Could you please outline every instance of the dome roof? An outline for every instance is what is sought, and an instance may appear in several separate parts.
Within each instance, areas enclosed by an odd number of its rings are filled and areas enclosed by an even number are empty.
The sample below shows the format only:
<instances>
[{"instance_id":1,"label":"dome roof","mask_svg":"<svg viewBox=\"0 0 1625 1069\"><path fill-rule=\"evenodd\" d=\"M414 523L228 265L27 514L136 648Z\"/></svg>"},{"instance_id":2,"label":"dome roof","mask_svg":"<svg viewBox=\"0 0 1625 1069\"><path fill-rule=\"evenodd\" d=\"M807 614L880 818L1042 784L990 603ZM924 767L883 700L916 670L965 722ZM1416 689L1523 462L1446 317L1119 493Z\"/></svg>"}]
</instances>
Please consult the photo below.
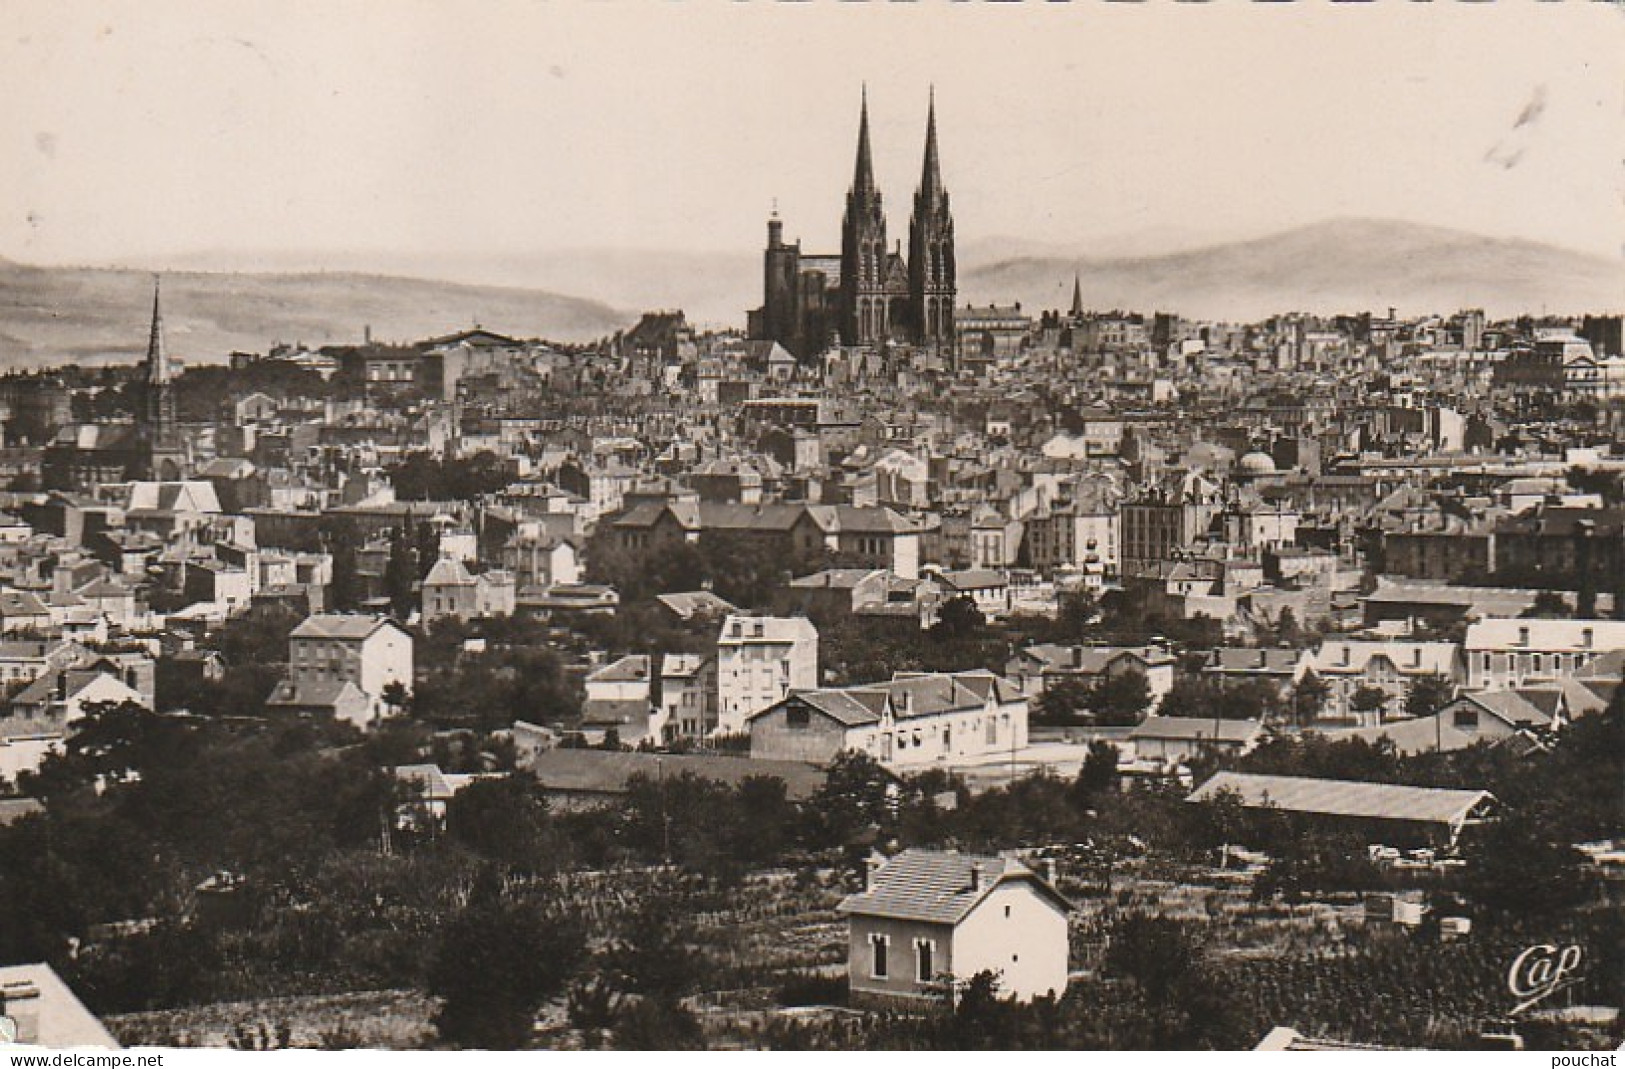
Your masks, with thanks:
<instances>
[{"instance_id":1,"label":"dome roof","mask_svg":"<svg viewBox=\"0 0 1625 1069\"><path fill-rule=\"evenodd\" d=\"M1254 451L1246 454L1239 459L1238 466L1240 472L1250 475L1260 475L1275 474L1277 470L1274 460L1271 456L1261 451Z\"/></svg>"}]
</instances>

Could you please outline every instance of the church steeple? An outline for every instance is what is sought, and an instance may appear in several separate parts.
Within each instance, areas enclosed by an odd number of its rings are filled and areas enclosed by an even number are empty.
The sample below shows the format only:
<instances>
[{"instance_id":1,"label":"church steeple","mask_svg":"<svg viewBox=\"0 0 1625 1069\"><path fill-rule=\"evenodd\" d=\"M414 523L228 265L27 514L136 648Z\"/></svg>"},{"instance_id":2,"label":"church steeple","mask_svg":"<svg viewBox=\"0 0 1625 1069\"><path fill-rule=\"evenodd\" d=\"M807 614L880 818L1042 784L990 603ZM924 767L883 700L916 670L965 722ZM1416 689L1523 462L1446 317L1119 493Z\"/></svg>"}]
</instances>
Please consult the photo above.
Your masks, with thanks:
<instances>
[{"instance_id":1,"label":"church steeple","mask_svg":"<svg viewBox=\"0 0 1625 1069\"><path fill-rule=\"evenodd\" d=\"M863 88L860 109L860 125L853 186L854 191L873 191L875 187L872 164L867 106L866 84Z\"/></svg>"},{"instance_id":2,"label":"church steeple","mask_svg":"<svg viewBox=\"0 0 1625 1069\"><path fill-rule=\"evenodd\" d=\"M1071 316L1076 319L1083 315L1083 306L1081 292L1081 276L1075 272L1074 287L1070 312Z\"/></svg>"},{"instance_id":3,"label":"church steeple","mask_svg":"<svg viewBox=\"0 0 1625 1069\"><path fill-rule=\"evenodd\" d=\"M146 377L148 382L154 384L168 383L171 379L161 308L161 282L155 275L152 314L146 362Z\"/></svg>"},{"instance_id":4,"label":"church steeple","mask_svg":"<svg viewBox=\"0 0 1625 1069\"><path fill-rule=\"evenodd\" d=\"M943 191L938 152L934 102L934 85L930 91L926 142L921 184L921 189L939 196Z\"/></svg>"},{"instance_id":5,"label":"church steeple","mask_svg":"<svg viewBox=\"0 0 1625 1069\"><path fill-rule=\"evenodd\" d=\"M954 335L953 317L957 291L953 221L947 192L941 176L933 86L929 99L926 139L920 186L916 192L911 218L908 266L910 310L915 339L921 344L936 347L951 343Z\"/></svg>"},{"instance_id":6,"label":"church steeple","mask_svg":"<svg viewBox=\"0 0 1625 1069\"><path fill-rule=\"evenodd\" d=\"M891 335L891 306L885 292L888 269L888 243L882 197L874 181L865 86L861 104L857 156L852 187L848 193L843 225L841 283L842 295L842 340L849 345L878 344Z\"/></svg>"},{"instance_id":7,"label":"church steeple","mask_svg":"<svg viewBox=\"0 0 1625 1069\"><path fill-rule=\"evenodd\" d=\"M155 277L152 316L143 387L143 398L139 422L144 454L138 467L138 476L146 478L177 478L183 467L184 447L178 429L173 371L167 349L161 307L160 284Z\"/></svg>"}]
</instances>

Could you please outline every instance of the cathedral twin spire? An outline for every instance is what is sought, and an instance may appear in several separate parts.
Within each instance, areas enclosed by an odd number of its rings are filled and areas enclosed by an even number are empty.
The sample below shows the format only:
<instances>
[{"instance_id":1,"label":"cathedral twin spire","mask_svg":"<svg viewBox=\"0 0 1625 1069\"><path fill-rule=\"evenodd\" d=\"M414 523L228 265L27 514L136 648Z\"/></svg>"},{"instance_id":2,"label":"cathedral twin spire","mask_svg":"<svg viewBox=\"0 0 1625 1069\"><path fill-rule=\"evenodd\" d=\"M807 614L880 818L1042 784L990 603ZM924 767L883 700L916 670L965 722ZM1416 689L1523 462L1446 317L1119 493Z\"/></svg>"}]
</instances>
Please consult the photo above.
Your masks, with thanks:
<instances>
[{"instance_id":1,"label":"cathedral twin spire","mask_svg":"<svg viewBox=\"0 0 1625 1069\"><path fill-rule=\"evenodd\" d=\"M951 340L955 291L952 220L941 175L933 90L930 97L922 172L910 224L908 260L888 254L885 219L873 173L866 85L862 93L856 162L843 226L842 267L842 338L847 344L864 345L900 338L926 344L937 344Z\"/></svg>"}]
</instances>

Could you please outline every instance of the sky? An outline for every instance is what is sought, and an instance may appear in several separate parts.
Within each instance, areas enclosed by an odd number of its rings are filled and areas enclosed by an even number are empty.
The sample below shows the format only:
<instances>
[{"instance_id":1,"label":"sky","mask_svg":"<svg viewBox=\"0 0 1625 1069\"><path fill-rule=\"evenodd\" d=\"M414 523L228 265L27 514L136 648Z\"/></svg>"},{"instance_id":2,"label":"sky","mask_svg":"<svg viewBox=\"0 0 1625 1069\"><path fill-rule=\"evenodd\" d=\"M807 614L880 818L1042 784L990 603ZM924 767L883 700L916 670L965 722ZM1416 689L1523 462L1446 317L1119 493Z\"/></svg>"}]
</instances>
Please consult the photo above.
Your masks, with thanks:
<instances>
[{"instance_id":1,"label":"sky","mask_svg":"<svg viewBox=\"0 0 1625 1069\"><path fill-rule=\"evenodd\" d=\"M868 84L876 168L895 236L903 236L920 167L928 89L935 84L943 166L961 242L1010 237L1082 250L1129 235L1161 245L1257 235L1337 217L1397 218L1625 258L1625 3L1128 4L1103 1L1003 4L556 0L552 2L139 0L5 0L0 18L0 257L32 263L126 263L184 253L297 253L319 268L324 254L523 255L584 247L756 252L773 203L810 250L837 250L862 85Z\"/></svg>"}]
</instances>

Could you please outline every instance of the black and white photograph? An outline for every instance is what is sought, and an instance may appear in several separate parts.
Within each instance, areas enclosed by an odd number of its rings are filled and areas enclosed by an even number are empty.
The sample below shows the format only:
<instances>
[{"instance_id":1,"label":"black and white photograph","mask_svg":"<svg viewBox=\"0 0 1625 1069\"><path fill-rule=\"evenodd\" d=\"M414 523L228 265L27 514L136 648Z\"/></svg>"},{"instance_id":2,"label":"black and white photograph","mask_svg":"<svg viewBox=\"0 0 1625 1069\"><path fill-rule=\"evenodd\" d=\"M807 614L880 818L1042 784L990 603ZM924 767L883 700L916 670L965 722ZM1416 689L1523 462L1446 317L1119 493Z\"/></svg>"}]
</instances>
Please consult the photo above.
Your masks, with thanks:
<instances>
[{"instance_id":1,"label":"black and white photograph","mask_svg":"<svg viewBox=\"0 0 1625 1069\"><path fill-rule=\"evenodd\" d=\"M1338 1051L1371 1063L1413 1052L1529 1051L1530 1067L1615 1065L1625 1030L1625 3L1163 0L5 0L0 29L0 1067L184 1068L204 1052L489 1063L492 1052L1084 1051L1126 1067L1132 1052Z\"/></svg>"}]
</instances>

